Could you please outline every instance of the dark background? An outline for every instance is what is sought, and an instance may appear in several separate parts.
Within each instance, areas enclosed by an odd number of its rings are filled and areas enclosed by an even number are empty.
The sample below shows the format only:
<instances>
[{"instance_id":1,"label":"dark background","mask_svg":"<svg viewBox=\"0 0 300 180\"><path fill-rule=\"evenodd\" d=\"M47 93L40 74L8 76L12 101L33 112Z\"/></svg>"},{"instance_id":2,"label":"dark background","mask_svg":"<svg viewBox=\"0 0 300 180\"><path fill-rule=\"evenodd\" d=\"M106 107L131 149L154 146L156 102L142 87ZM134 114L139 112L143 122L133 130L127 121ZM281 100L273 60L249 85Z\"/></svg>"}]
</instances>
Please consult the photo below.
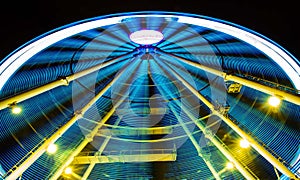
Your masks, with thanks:
<instances>
[{"instance_id":1,"label":"dark background","mask_svg":"<svg viewBox=\"0 0 300 180\"><path fill-rule=\"evenodd\" d=\"M297 4L297 0L291 1L287 0L283 1L249 0L231 1L225 0L221 1L205 0L142 0L138 1L134 0L54 0L31 0L11 1L2 1L0 8L1 21L0 32L1 36L0 47L0 60L26 42L40 35L58 27L77 21L93 17L115 13L152 10L155 11L163 11L184 12L208 16L232 22L243 26L253 30L271 39L283 47L298 59L300 59L300 48L298 48L300 41L298 27L300 15L300 9Z\"/></svg>"}]
</instances>

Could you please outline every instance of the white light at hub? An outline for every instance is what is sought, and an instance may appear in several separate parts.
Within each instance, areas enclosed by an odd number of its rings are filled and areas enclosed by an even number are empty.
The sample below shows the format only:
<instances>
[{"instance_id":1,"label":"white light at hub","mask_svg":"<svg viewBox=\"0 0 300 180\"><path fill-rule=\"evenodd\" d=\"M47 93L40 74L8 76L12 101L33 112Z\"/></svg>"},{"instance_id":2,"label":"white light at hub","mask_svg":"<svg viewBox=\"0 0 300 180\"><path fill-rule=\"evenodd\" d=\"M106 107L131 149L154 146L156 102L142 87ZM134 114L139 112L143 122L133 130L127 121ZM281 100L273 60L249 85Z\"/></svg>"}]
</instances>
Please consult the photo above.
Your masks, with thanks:
<instances>
[{"instance_id":1,"label":"white light at hub","mask_svg":"<svg viewBox=\"0 0 300 180\"><path fill-rule=\"evenodd\" d=\"M140 31L133 32L129 37L131 40L132 41L138 44L143 45L149 45L160 42L164 37L162 33L158 31L152 30L138 30Z\"/></svg>"}]
</instances>

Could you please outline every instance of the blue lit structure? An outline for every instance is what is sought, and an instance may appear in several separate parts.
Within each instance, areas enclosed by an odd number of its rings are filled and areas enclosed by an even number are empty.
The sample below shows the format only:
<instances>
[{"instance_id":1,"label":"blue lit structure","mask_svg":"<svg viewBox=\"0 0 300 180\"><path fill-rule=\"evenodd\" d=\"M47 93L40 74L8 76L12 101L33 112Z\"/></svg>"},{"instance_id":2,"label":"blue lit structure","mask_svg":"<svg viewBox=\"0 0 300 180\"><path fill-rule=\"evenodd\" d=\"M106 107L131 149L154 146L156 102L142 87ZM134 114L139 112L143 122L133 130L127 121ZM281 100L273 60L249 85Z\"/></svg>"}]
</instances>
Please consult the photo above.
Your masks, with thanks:
<instances>
[{"instance_id":1,"label":"blue lit structure","mask_svg":"<svg viewBox=\"0 0 300 180\"><path fill-rule=\"evenodd\" d=\"M20 177L24 179L44 179L86 176L90 179L151 179L155 178L176 179L209 179L278 178L285 179L289 176L299 177L299 126L299 106L300 72L299 61L277 44L264 36L243 27L217 19L191 14L167 12L137 12L97 17L74 23L54 30L32 40L15 51L1 61L0 72L0 100L0 140L2 144L0 161L2 178ZM165 36L162 41L149 45L139 45L130 40L129 35L142 29L160 31ZM279 96L283 101L278 109L271 108L265 103L270 95ZM255 140L250 149L242 149L237 145L244 132L249 140ZM47 143L55 143L58 147L57 154L49 155L45 150ZM237 83L243 86L236 93L228 92L228 83ZM22 114L12 115L10 107L15 104L23 108ZM61 171L68 165L72 165L74 174L65 176ZM226 170L226 162L233 160L237 168L231 170ZM72 163L65 163L81 145L82 150L71 158ZM88 158L95 163L83 163L83 158ZM157 159L157 153L164 156L168 160ZM126 158L137 160L132 162ZM106 116L113 109L112 114ZM218 142L223 148L218 147Z\"/></svg>"}]
</instances>

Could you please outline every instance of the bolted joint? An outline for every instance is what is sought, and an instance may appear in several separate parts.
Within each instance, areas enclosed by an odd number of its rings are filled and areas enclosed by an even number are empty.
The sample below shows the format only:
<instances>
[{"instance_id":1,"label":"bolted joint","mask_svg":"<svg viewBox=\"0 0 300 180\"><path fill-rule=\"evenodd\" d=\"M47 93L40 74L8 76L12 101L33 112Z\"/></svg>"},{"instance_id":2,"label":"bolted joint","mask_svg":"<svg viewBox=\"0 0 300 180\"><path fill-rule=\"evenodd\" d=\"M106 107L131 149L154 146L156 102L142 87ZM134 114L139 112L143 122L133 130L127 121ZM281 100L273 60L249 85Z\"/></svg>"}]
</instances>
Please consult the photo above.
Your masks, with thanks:
<instances>
[{"instance_id":1,"label":"bolted joint","mask_svg":"<svg viewBox=\"0 0 300 180\"><path fill-rule=\"evenodd\" d=\"M78 118L82 118L83 116L83 115L82 111L78 110L74 113L74 116Z\"/></svg>"},{"instance_id":2,"label":"bolted joint","mask_svg":"<svg viewBox=\"0 0 300 180\"><path fill-rule=\"evenodd\" d=\"M69 77L60 77L58 78L62 83L63 81L63 85L68 86L69 84Z\"/></svg>"},{"instance_id":3,"label":"bolted joint","mask_svg":"<svg viewBox=\"0 0 300 180\"><path fill-rule=\"evenodd\" d=\"M93 137L90 132L89 134L85 136L85 138L88 142L92 142L93 141Z\"/></svg>"}]
</instances>

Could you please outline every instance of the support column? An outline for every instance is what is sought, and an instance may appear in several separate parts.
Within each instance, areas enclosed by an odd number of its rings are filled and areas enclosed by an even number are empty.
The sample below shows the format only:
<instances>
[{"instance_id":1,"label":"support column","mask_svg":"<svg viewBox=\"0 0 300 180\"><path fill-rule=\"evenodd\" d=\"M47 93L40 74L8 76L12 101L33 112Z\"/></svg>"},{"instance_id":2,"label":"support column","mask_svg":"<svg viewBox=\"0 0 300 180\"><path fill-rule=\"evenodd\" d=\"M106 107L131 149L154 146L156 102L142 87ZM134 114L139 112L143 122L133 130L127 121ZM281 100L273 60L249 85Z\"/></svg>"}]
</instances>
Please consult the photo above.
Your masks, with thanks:
<instances>
[{"instance_id":1,"label":"support column","mask_svg":"<svg viewBox=\"0 0 300 180\"><path fill-rule=\"evenodd\" d=\"M82 180L86 180L90 174L95 165L95 162L91 162L91 163L83 175L81 179ZM111 138L112 135L108 135L110 136L106 137L104 141L98 151L99 155L101 155L108 143ZM114 126L120 125L119 124L121 120L121 117L119 117L117 121L114 124ZM94 136L96 135L95 133ZM100 129L99 127L98 129Z\"/></svg>"},{"instance_id":2,"label":"support column","mask_svg":"<svg viewBox=\"0 0 300 180\"><path fill-rule=\"evenodd\" d=\"M206 165L209 169L213 175L216 180L221 180L221 179L216 171L209 161L206 159L204 157L201 152L201 148L199 144L195 139L192 134L189 130L184 123L181 118L173 108L172 107L170 108L173 113L178 121L179 121L180 125L181 125L185 132L186 133L193 144L197 151L199 156L202 158Z\"/></svg>"},{"instance_id":3,"label":"support column","mask_svg":"<svg viewBox=\"0 0 300 180\"><path fill-rule=\"evenodd\" d=\"M84 114L96 101L102 97L105 92L117 81L124 72L124 68L109 84L105 87L89 102L79 111L75 113L73 117L65 124L52 135L52 136L45 140L45 142L35 151L21 164L8 176L7 175L6 180L14 180L16 179L30 166L44 153L49 145L53 143L71 127L77 120L77 119L81 118ZM94 132L97 133L97 132L98 131Z\"/></svg>"},{"instance_id":4,"label":"support column","mask_svg":"<svg viewBox=\"0 0 300 180\"><path fill-rule=\"evenodd\" d=\"M51 180L55 180L59 178L59 177L63 172L65 168L71 164L75 156L77 156L89 142L91 142L93 138L96 134L98 131L102 126L114 113L116 109L121 103L123 101L119 101L119 103L115 104L112 108L105 116L96 126L90 133L88 136L90 138L85 138L80 144L71 154L65 162L54 174L50 179Z\"/></svg>"},{"instance_id":5,"label":"support column","mask_svg":"<svg viewBox=\"0 0 300 180\"><path fill-rule=\"evenodd\" d=\"M196 124L198 128L202 131L206 138L208 138L229 161L233 163L237 169L243 176L249 180L254 180L259 178L253 176L230 152L226 149L224 144L219 141L216 136L211 133L207 129L200 121L197 121L197 117L196 119L185 106L181 106L182 109L185 114ZM171 110L178 120L182 126L184 130L197 150L198 154L201 156L201 148L197 142L191 134L188 129L182 121L175 110L171 107L170 108ZM206 164L216 179L220 179L219 175L218 174L212 166L209 161L208 161L202 156L203 159ZM177 104L176 105L180 106L179 102L177 101L173 101ZM166 73L166 69L162 69L161 66L162 71ZM170 78L170 77L167 73L166 75Z\"/></svg>"},{"instance_id":6,"label":"support column","mask_svg":"<svg viewBox=\"0 0 300 180\"><path fill-rule=\"evenodd\" d=\"M247 140L255 150L259 153L269 162L280 171L292 179L298 179L294 173L293 173L276 158L253 138L248 134L245 132L238 126L228 117L225 116L219 112L215 110L213 104L210 102L202 95L195 89L183 78L170 66L166 64L168 67L170 72L179 80L180 80L183 85L188 89L206 105L212 112L213 113L219 117L230 127L238 134L243 138Z\"/></svg>"},{"instance_id":7,"label":"support column","mask_svg":"<svg viewBox=\"0 0 300 180\"><path fill-rule=\"evenodd\" d=\"M59 177L67 166L72 163L73 160L75 156L77 156L88 143L91 142L102 126L113 114L115 111L120 105L127 97L122 96L121 98L112 108L105 116L101 121L91 132L88 137L89 138L85 138L81 143L72 153L68 158L64 164L58 169L50 179L51 180L55 180L59 178ZM123 68L116 78L103 89L107 88L108 89L114 83L118 80L121 75L123 75L126 69L127 68ZM107 141L106 143L104 142L101 148L99 149L103 151L109 140L110 139L105 140ZM89 171L92 171L94 165L92 165L89 167ZM138 62L138 65L134 68L136 68L135 71L138 68L141 62ZM91 105L93 104L92 101L86 105ZM91 172L86 172L87 176ZM89 108L84 108L85 111L89 110L87 109ZM128 77L129 80L132 75L132 74Z\"/></svg>"}]
</instances>

